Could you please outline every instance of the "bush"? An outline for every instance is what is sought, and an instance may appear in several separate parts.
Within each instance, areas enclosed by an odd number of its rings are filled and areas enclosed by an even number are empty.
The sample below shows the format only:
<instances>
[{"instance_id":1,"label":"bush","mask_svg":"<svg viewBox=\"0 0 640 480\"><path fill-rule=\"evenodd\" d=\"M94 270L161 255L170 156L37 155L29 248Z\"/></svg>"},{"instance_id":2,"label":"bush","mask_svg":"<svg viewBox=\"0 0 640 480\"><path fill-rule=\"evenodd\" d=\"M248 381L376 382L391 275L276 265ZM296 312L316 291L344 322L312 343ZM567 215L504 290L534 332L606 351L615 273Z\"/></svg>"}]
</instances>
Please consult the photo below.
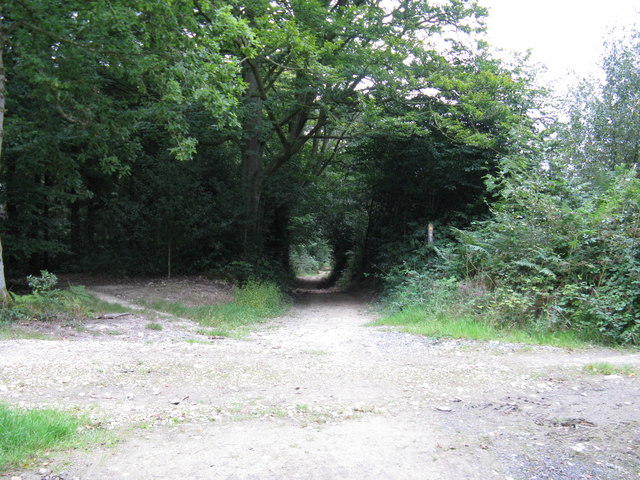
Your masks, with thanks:
<instances>
[{"instance_id":1,"label":"bush","mask_svg":"<svg viewBox=\"0 0 640 480\"><path fill-rule=\"evenodd\" d=\"M458 244L440 248L419 244L383 276L387 286L386 303L396 310L418 307L435 315L454 309L501 328L515 327L531 331L557 332L571 330L591 340L595 338L607 343L640 344L640 181L634 169L619 167L611 176L609 183L598 189L581 181L575 171L550 163L546 169L531 164L521 165L514 162L503 165L502 177L488 181L500 195L493 209L493 219L475 223L470 230L455 230Z\"/></svg>"},{"instance_id":2,"label":"bush","mask_svg":"<svg viewBox=\"0 0 640 480\"><path fill-rule=\"evenodd\" d=\"M26 277L28 284L34 294L39 295L45 295L50 293L54 291L54 287L58 284L58 279L56 275L45 270L42 270L40 276L38 277L31 275Z\"/></svg>"},{"instance_id":3,"label":"bush","mask_svg":"<svg viewBox=\"0 0 640 480\"><path fill-rule=\"evenodd\" d=\"M536 171L514 171L503 181L500 202L494 207L494 219L476 224L474 230L457 232L461 246L459 268L467 277L483 283L490 288L492 294L483 299L483 307L494 311L504 322L545 325L549 328L594 331L618 343L640 344L640 183L635 170L619 167L609 184L601 191L577 182L575 173L554 171L554 176Z\"/></svg>"}]
</instances>

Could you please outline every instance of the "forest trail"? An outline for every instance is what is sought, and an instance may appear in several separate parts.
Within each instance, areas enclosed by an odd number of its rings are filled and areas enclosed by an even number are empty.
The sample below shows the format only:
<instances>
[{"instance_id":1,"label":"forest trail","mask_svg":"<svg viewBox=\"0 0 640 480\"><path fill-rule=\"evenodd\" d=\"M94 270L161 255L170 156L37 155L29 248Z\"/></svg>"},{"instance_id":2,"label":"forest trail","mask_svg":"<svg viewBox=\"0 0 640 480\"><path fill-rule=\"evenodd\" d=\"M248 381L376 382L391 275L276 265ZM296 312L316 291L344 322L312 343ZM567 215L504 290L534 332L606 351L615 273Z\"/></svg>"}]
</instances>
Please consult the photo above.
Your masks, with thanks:
<instances>
[{"instance_id":1,"label":"forest trail","mask_svg":"<svg viewBox=\"0 0 640 480\"><path fill-rule=\"evenodd\" d=\"M145 331L143 325L150 319L142 312L111 320L123 334L109 335L92 324L88 334L60 340L13 340L0 342L2 369L1 401L28 406L48 406L81 412L111 428L119 443L56 455L45 463L12 474L24 480L205 479L428 479L587 479L616 480L640 478L640 379L636 376L599 376L586 373L583 366L597 361L640 368L639 353L600 349L577 351L490 342L427 339L365 325L374 318L370 305L346 293L302 293L289 314L261 326L244 340L218 339L202 343L184 343L196 326L161 317L162 332ZM108 295L114 291L91 287Z\"/></svg>"}]
</instances>

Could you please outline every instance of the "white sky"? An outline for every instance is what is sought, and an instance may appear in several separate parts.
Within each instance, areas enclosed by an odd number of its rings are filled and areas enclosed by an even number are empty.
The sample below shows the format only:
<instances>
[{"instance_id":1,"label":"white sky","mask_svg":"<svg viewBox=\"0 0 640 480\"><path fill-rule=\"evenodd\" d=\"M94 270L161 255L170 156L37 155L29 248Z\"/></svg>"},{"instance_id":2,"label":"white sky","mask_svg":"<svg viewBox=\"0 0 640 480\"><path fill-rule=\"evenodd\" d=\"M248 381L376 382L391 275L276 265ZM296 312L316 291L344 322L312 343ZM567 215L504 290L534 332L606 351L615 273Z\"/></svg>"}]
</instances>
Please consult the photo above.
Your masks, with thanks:
<instances>
[{"instance_id":1,"label":"white sky","mask_svg":"<svg viewBox=\"0 0 640 480\"><path fill-rule=\"evenodd\" d=\"M550 84L557 82L560 90L568 83L573 83L575 78L574 72L579 78L598 73L604 38L611 27L637 25L640 29L640 0L479 0L479 3L489 9L487 40L491 45L511 51L524 51L532 48L532 60L548 66L548 74L541 79Z\"/></svg>"}]
</instances>

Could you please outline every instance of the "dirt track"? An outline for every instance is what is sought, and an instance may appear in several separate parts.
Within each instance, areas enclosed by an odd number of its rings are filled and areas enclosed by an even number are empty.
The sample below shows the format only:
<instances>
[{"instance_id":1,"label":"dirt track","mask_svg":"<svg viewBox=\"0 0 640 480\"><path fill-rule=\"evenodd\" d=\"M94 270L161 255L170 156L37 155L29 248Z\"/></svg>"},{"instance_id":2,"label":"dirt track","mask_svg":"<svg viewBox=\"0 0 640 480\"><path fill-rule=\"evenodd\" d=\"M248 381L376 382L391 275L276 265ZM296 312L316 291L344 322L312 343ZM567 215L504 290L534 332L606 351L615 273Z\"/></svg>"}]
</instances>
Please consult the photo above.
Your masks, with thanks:
<instances>
[{"instance_id":1,"label":"dirt track","mask_svg":"<svg viewBox=\"0 0 640 480\"><path fill-rule=\"evenodd\" d=\"M120 441L116 446L98 446L92 450L57 454L51 464L12 474L23 479L49 478L90 480L135 479L547 479L640 479L640 377L596 376L585 373L583 366L595 362L640 366L640 354L607 350L567 351L553 348L450 340L437 341L364 326L373 317L365 303L344 293L314 294L302 294L289 315L262 326L246 340L211 339L201 343L185 343L183 339L198 338L195 325L168 317L155 318L165 327L159 333L143 328L150 320L148 312L101 320L87 325L86 331L53 341L17 340L0 342L1 371L0 400L28 406L49 406L82 412L115 431ZM95 291L128 302L136 300L136 287L92 286Z\"/></svg>"}]
</instances>

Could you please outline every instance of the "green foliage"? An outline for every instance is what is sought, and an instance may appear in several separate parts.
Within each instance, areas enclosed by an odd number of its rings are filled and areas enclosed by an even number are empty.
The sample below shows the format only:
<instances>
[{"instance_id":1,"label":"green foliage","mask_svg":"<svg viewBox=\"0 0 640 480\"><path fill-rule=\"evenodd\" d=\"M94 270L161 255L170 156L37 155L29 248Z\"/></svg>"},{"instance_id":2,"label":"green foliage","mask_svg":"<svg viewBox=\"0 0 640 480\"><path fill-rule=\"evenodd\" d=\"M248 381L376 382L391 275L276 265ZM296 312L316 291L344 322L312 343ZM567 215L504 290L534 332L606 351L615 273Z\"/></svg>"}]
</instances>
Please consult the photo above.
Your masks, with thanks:
<instances>
[{"instance_id":1,"label":"green foliage","mask_svg":"<svg viewBox=\"0 0 640 480\"><path fill-rule=\"evenodd\" d=\"M298 275L316 275L320 270L330 268L332 263L331 250L329 245L326 239L311 239L303 243L299 243L291 247L290 252L290 264L294 273Z\"/></svg>"},{"instance_id":2,"label":"green foliage","mask_svg":"<svg viewBox=\"0 0 640 480\"><path fill-rule=\"evenodd\" d=\"M32 290L34 294L39 295L46 295L52 293L54 288L58 284L58 279L56 275L52 273L45 270L42 270L39 277L31 275L27 276L27 282L29 286Z\"/></svg>"},{"instance_id":3,"label":"green foliage","mask_svg":"<svg viewBox=\"0 0 640 480\"><path fill-rule=\"evenodd\" d=\"M401 221L421 222L434 213L442 221L483 212L481 176L503 146L523 106L516 91L523 84L473 44L486 11L474 3L453 0L439 3L409 0L393 7L377 2L244 2L186 2L137 0L108 2L26 0L3 5L0 34L8 79L2 174L8 217L1 227L10 278L43 269L108 271L123 274L199 273L225 270L235 279L263 278L283 284L291 279L286 273L291 244L306 246L292 253L294 265L311 270L328 257L290 224L312 212L323 230L312 239L326 238L336 265L335 277L346 271L360 272L386 243L403 235ZM373 138L368 157L345 157L346 146ZM400 171L393 185L401 193L399 202L383 184ZM330 179L314 194L314 185L322 175ZM432 180L445 173L448 187L443 188ZM436 202L441 208L423 208Z\"/></svg>"},{"instance_id":4,"label":"green foliage","mask_svg":"<svg viewBox=\"0 0 640 480\"><path fill-rule=\"evenodd\" d=\"M472 221L488 217L487 197L491 198L484 178L499 169L499 159L513 152L530 152L530 139L534 136L533 119L527 114L534 108L540 108L542 93L532 87L532 81L523 62L510 70L481 50L478 55L434 71L428 77L431 93L418 92L408 102L406 98L395 98L385 103L383 119L351 146L350 152L354 157L354 169L359 175L359 183L367 189L363 201L368 204L366 237L362 245L365 272L385 272L414 255L421 255L426 262L434 253L421 252L426 244L428 223L434 223L436 240L451 239L450 227L468 227Z\"/></svg>"},{"instance_id":5,"label":"green foliage","mask_svg":"<svg viewBox=\"0 0 640 480\"><path fill-rule=\"evenodd\" d=\"M35 286L34 294L28 295L16 296L15 304L12 308L2 310L2 321L9 323L21 320L52 321L73 322L79 319L88 317L95 313L110 312L119 313L129 311L125 308L102 301L87 293L83 286L72 286L67 289L59 289L53 288L57 281L55 275L48 272L42 272L41 276L32 278Z\"/></svg>"},{"instance_id":6,"label":"green foliage","mask_svg":"<svg viewBox=\"0 0 640 480\"><path fill-rule=\"evenodd\" d=\"M283 289L290 283L291 277L290 271L283 264L276 260L265 257L251 260L245 259L233 260L220 269L220 270L234 282L242 286L256 282L263 282L266 284L273 284L278 286L278 288Z\"/></svg>"},{"instance_id":7,"label":"green foliage","mask_svg":"<svg viewBox=\"0 0 640 480\"><path fill-rule=\"evenodd\" d=\"M35 410L23 411L14 409L0 403L0 470L5 470L19 465L29 458L72 438L77 433L80 422L75 418L67 414L51 410Z\"/></svg>"},{"instance_id":8,"label":"green foliage","mask_svg":"<svg viewBox=\"0 0 640 480\"><path fill-rule=\"evenodd\" d=\"M630 31L615 30L605 44L605 53L602 63L605 79L604 84L590 80L584 80L569 99L565 109L569 117L569 123L560 129L561 141L566 145L565 153L575 165L579 165L584 175L589 177L596 188L610 178L610 173L616 165L632 166L640 161L640 112L637 107L640 101L640 30L634 29Z\"/></svg>"},{"instance_id":9,"label":"green foliage","mask_svg":"<svg viewBox=\"0 0 640 480\"><path fill-rule=\"evenodd\" d=\"M634 169L618 168L614 179L605 190L599 191L582 184L568 171L561 171L558 165L549 164L548 170L521 169L513 165L508 168L509 176L502 179L501 202L494 208L495 218L477 225L473 231L458 231L462 246L464 274L491 291L483 298L478 307L492 311L507 324L526 324L534 320L554 329L594 330L612 341L635 344L640 343L640 223L640 182Z\"/></svg>"},{"instance_id":10,"label":"green foliage","mask_svg":"<svg viewBox=\"0 0 640 480\"><path fill-rule=\"evenodd\" d=\"M194 157L197 127L207 124L208 134L221 128L234 129L237 100L244 86L236 81L239 65L220 50L240 36L251 38L244 23L232 16L230 6L207 5L205 11L195 12L192 5L184 2L138 0L108 4L100 2L31 0L3 5L0 35L7 75L7 104L2 165L3 188L1 200L10 212L2 227L9 275L15 276L90 254L92 260L109 255L105 265L138 265L142 262L121 257L123 239L129 239L127 253L134 251L138 258L158 258L137 245L139 238L153 239L150 250L168 251L167 244L177 247L177 254L187 251L179 243L182 238L157 239L162 234L161 221L167 232L180 231L187 225L198 224L194 214L180 222L187 211L181 197L168 191L171 181L165 181L162 189L148 177L133 186L128 181L153 158L156 164ZM138 230L133 227L144 218L140 213L129 223L123 215L138 209L148 214ZM192 191L205 205L212 189ZM173 190L189 185L189 175L180 177ZM155 202L147 202L147 194L154 186L167 195L155 191ZM146 268L157 272L159 262ZM186 116L188 110L198 112L197 116ZM140 184L152 187L140 192Z\"/></svg>"}]
</instances>

